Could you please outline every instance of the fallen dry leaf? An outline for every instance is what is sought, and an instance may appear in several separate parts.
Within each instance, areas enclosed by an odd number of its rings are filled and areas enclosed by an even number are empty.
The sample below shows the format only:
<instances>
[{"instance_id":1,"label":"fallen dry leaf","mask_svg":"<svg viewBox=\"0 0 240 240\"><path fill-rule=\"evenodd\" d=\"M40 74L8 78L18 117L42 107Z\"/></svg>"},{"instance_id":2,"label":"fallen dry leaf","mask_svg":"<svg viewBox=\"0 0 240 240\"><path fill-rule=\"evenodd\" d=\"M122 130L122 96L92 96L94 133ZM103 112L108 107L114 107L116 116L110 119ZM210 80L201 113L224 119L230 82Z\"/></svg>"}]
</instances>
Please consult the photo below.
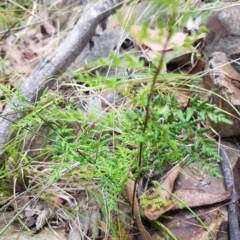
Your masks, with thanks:
<instances>
[{"instance_id":1,"label":"fallen dry leaf","mask_svg":"<svg viewBox=\"0 0 240 240\"><path fill-rule=\"evenodd\" d=\"M202 72L204 70L206 63L205 61L198 59L197 60L192 67L188 73L191 74L196 74Z\"/></svg>"},{"instance_id":2,"label":"fallen dry leaf","mask_svg":"<svg viewBox=\"0 0 240 240\"><path fill-rule=\"evenodd\" d=\"M175 193L178 198L185 203L189 207L196 207L214 204L214 203L218 203L226 200L229 199L232 193L232 188L233 190L232 186L231 188L226 191L226 192L219 194L214 194L208 193L202 190L198 189L183 189L179 190ZM177 201L176 199L174 206L171 210L175 210L183 208L185 208L185 206Z\"/></svg>"},{"instance_id":3,"label":"fallen dry leaf","mask_svg":"<svg viewBox=\"0 0 240 240\"><path fill-rule=\"evenodd\" d=\"M171 50L175 47L179 47L183 46L185 41L187 37L193 40L196 38L189 36L188 35L187 33L179 32L173 34L166 47L164 46L169 34L169 32L165 29L161 30L161 31L157 29L153 30L149 28L149 29L144 30L141 26L134 25L129 29L130 34L135 40L139 45L144 45L151 49L151 50L160 51L166 51ZM206 34L202 34L197 37L197 39L202 39L205 35Z\"/></svg>"},{"instance_id":4,"label":"fallen dry leaf","mask_svg":"<svg viewBox=\"0 0 240 240\"><path fill-rule=\"evenodd\" d=\"M203 71L205 67L206 63L206 62L194 56L196 55L189 50L184 50L177 54L174 54L174 58L171 59L167 64L167 68L168 72L180 73L193 74L197 74ZM201 51L201 50L202 49L198 50Z\"/></svg>"},{"instance_id":5,"label":"fallen dry leaf","mask_svg":"<svg viewBox=\"0 0 240 240\"><path fill-rule=\"evenodd\" d=\"M36 229L39 230L41 229L52 215L53 211L49 205L47 204L45 204L45 206L43 210L39 213L35 223L36 225Z\"/></svg>"},{"instance_id":6,"label":"fallen dry leaf","mask_svg":"<svg viewBox=\"0 0 240 240\"><path fill-rule=\"evenodd\" d=\"M53 34L54 34L56 30L49 22L44 22L41 28L28 29L28 31L21 31L15 34L10 36L2 41L2 50L11 64L12 68L11 69L11 73L13 68L17 73L26 74L31 73L34 68L39 61L41 59L53 50L54 46L56 45L57 39L53 37L46 37ZM14 86L20 84L18 83L13 83Z\"/></svg>"},{"instance_id":7,"label":"fallen dry leaf","mask_svg":"<svg viewBox=\"0 0 240 240\"><path fill-rule=\"evenodd\" d=\"M158 193L158 194L166 199L166 198L170 199L170 193L167 192L172 192L175 179L177 178L180 172L180 166L178 163L175 167L168 172L164 181L161 185L163 189L159 192ZM167 190L164 190L165 189Z\"/></svg>"},{"instance_id":8,"label":"fallen dry leaf","mask_svg":"<svg viewBox=\"0 0 240 240\"><path fill-rule=\"evenodd\" d=\"M212 56L216 58L221 59L221 61L225 63L225 64L222 65L219 70L224 74L224 76L232 80L235 80L240 82L240 75L231 65L227 58L225 53L221 52L214 52Z\"/></svg>"},{"instance_id":9,"label":"fallen dry leaf","mask_svg":"<svg viewBox=\"0 0 240 240\"><path fill-rule=\"evenodd\" d=\"M144 45L153 50L157 51L161 51L165 50L166 51L171 49L175 46L182 46L184 43L187 36L187 34L182 32L179 32L173 35L166 48L164 50L164 45L168 35L168 31L167 30L159 31L157 28L156 30L148 29L144 32L141 26L139 26L133 25L135 26L131 26L130 31L129 31L131 35L136 41L139 45Z\"/></svg>"},{"instance_id":10,"label":"fallen dry leaf","mask_svg":"<svg viewBox=\"0 0 240 240\"><path fill-rule=\"evenodd\" d=\"M175 206L173 205L175 204L171 203L167 206L161 206L161 208L157 209L156 208L153 212L152 209L153 208L149 208L144 211L145 216L150 220L155 220L159 218L162 214L170 210Z\"/></svg>"},{"instance_id":11,"label":"fallen dry leaf","mask_svg":"<svg viewBox=\"0 0 240 240\"><path fill-rule=\"evenodd\" d=\"M28 208L26 208L24 212L23 219L25 223L28 227L31 227L36 224L37 217L43 212L46 207L46 203L45 202L36 200L37 201L33 201ZM41 216L39 219L39 227L41 222L42 224L42 221L40 221ZM45 215L44 213L43 217Z\"/></svg>"},{"instance_id":12,"label":"fallen dry leaf","mask_svg":"<svg viewBox=\"0 0 240 240\"><path fill-rule=\"evenodd\" d=\"M144 211L145 216L150 220L154 220L158 219L161 215L167 211L169 211L174 205L174 203L172 201L172 196L171 194L173 190L173 187L175 179L176 179L180 172L180 165L178 164L172 169L168 172L165 179L161 185L158 192L155 191L152 193L151 200L149 200L149 202L155 200L153 199L157 199L161 200L161 199L167 203L167 205L164 204L164 205L159 208L153 209L153 206L150 204Z\"/></svg>"},{"instance_id":13,"label":"fallen dry leaf","mask_svg":"<svg viewBox=\"0 0 240 240\"><path fill-rule=\"evenodd\" d=\"M144 240L151 240L152 238L150 234L147 231L142 223L139 209L139 205L137 199L136 192L134 192L134 181L132 179L128 179L126 188L127 192L128 198L131 204L131 206L133 206L134 215L136 219L136 222L142 238ZM134 195L134 203L132 200Z\"/></svg>"}]
</instances>

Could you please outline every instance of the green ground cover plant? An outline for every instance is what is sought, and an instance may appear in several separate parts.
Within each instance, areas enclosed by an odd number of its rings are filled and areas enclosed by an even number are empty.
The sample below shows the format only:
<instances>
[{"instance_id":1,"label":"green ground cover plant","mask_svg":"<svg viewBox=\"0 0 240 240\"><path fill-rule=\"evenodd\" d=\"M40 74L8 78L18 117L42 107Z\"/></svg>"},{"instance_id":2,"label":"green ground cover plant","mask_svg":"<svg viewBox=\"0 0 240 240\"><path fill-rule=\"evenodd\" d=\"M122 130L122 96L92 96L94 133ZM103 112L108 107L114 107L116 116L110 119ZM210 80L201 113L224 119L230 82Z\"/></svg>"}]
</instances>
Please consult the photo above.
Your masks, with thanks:
<instances>
[{"instance_id":1,"label":"green ground cover plant","mask_svg":"<svg viewBox=\"0 0 240 240\"><path fill-rule=\"evenodd\" d=\"M86 181L97 186L98 191L87 190L91 196L98 198L102 202L100 191L104 193L104 200L108 201L107 212L115 212L119 203L118 196L124 196L127 180L133 172L133 179L138 181L142 176L151 177L152 171L157 170L163 175L165 166L173 166L179 163L183 165L195 162L209 174L219 177L218 163L221 159L218 153L215 139L211 138L211 128L207 126L207 122L231 124L219 108L200 98L200 94L196 93L195 85L200 84L201 78L184 74L160 74L161 67L167 62L164 54L159 58L157 68L154 64L147 67L139 58L130 53L113 53L109 59L101 59L88 65L89 68L98 65L119 68L126 67L133 72L130 79L122 76L105 77L95 72L95 75L84 73L72 73L75 83L80 85L84 83L85 89L76 91L77 95L86 95L90 92L96 92L104 90L115 91L121 96L119 103L107 110L100 110L94 106L89 106L90 111L86 112L79 108L73 98L66 97L61 93L46 89L38 102L33 107L19 92L18 97L24 105L14 110L26 113L24 117L14 125L12 132L14 136L9 144L5 147L6 161L0 172L0 177L2 184L0 188L0 195L2 199L13 194L12 189L13 179L17 178L26 189L42 181L50 186L63 178L72 179L80 184ZM176 5L169 1L161 1L161 9L167 7L169 11L168 26L170 39L173 32L179 31L187 20L192 10L187 11L187 6L184 1ZM0 85L0 90L5 97L5 101L9 102L11 98L18 91L4 85ZM180 88L190 91L186 106L177 100ZM33 141L30 139L41 139L37 149L25 149L26 142ZM183 15L182 21L179 25L175 24L180 11ZM159 28L164 23L156 21ZM182 162L188 154L188 162ZM145 23L144 28L149 27ZM100 206L104 209L104 203Z\"/></svg>"}]
</instances>

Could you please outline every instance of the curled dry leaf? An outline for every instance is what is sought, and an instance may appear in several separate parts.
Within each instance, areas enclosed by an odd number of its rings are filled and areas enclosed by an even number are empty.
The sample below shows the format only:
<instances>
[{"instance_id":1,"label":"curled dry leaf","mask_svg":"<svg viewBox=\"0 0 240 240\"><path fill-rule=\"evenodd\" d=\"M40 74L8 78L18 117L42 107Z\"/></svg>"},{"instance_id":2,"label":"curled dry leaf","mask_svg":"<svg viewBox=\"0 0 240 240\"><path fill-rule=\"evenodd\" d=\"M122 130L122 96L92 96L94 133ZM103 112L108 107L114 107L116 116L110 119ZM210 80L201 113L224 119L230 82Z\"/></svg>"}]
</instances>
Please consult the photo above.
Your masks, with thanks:
<instances>
[{"instance_id":1,"label":"curled dry leaf","mask_svg":"<svg viewBox=\"0 0 240 240\"><path fill-rule=\"evenodd\" d=\"M136 222L142 238L144 240L151 240L152 238L150 234L148 233L143 224L141 220L139 205L137 199L136 193L134 191L134 181L132 179L128 179L126 188L127 192L127 195L130 202L133 207L134 215L136 219ZM134 203L132 200L134 195Z\"/></svg>"},{"instance_id":2,"label":"curled dry leaf","mask_svg":"<svg viewBox=\"0 0 240 240\"><path fill-rule=\"evenodd\" d=\"M172 196L171 194L173 190L173 186L176 179L180 172L180 166L179 164L176 166L168 172L165 179L159 188L155 188L157 189L153 193L148 195L149 197L149 203L148 207L144 210L144 213L147 218L151 220L155 220L159 218L162 214L171 209L174 205L172 201ZM159 207L152 206L159 200Z\"/></svg>"},{"instance_id":3,"label":"curled dry leaf","mask_svg":"<svg viewBox=\"0 0 240 240\"><path fill-rule=\"evenodd\" d=\"M162 206L158 209L154 209L156 210L152 211L152 208L149 208L144 211L145 216L150 220L154 220L158 219L161 215L168 211L172 209L174 205L173 203L168 203L170 204L166 206Z\"/></svg>"},{"instance_id":4,"label":"curled dry leaf","mask_svg":"<svg viewBox=\"0 0 240 240\"><path fill-rule=\"evenodd\" d=\"M38 230L42 228L51 216L53 211L52 209L51 211L51 207L47 204L45 204L45 206L43 210L41 211L36 220L36 229Z\"/></svg>"}]
</instances>

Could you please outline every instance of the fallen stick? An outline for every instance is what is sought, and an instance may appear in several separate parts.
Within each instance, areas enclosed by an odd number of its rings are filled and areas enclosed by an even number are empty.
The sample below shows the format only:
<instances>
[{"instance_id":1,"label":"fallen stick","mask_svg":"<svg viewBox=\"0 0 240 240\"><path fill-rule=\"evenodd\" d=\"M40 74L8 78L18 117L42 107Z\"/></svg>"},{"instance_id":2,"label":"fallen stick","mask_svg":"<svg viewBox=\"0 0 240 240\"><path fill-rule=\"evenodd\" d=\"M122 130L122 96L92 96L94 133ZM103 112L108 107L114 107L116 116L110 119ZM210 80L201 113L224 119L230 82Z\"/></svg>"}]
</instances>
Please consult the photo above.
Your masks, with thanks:
<instances>
[{"instance_id":1,"label":"fallen stick","mask_svg":"<svg viewBox=\"0 0 240 240\"><path fill-rule=\"evenodd\" d=\"M52 86L58 76L62 75L80 54L91 39L95 35L96 27L103 22L106 18L112 14L114 10L121 6L123 2L122 0L107 0L102 3L84 11L77 24L64 41L47 57L40 62L29 77L22 84L20 91L23 97L27 99L29 104L35 104L45 89ZM4 150L4 146L8 141L10 131L13 124L14 124L24 116L24 112L16 111L16 107L20 107L23 106L24 102L20 100L17 95L12 97L11 101L6 106L0 118L0 166L2 166L4 159L3 154Z\"/></svg>"}]
</instances>

